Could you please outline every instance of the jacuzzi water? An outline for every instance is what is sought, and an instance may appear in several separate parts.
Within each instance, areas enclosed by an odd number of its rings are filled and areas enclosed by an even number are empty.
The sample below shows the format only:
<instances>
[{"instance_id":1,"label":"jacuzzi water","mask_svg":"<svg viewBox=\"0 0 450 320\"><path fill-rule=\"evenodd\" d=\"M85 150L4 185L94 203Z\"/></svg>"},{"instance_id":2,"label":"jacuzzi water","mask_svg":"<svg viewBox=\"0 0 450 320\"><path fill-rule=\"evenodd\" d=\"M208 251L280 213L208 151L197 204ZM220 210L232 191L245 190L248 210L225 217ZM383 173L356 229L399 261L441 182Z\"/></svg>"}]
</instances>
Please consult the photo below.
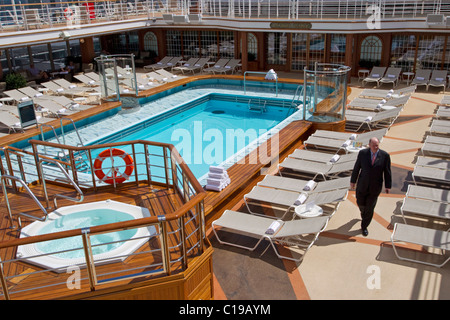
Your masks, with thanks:
<instances>
[{"instance_id":1,"label":"jacuzzi water","mask_svg":"<svg viewBox=\"0 0 450 320\"><path fill-rule=\"evenodd\" d=\"M77 212L62 216L44 225L37 233L37 235L52 233L74 229L83 228L118 222L125 221L133 219L133 216L127 213L110 209L96 209ZM122 240L131 239L136 233L137 229L131 229L118 232L95 235L90 237L93 255L108 252L121 246L125 242L119 242ZM63 239L41 242L36 244L36 248L43 253L47 253L82 248L83 246L81 237L72 237ZM55 256L70 259L84 257L84 250L67 251L53 255Z\"/></svg>"}]
</instances>

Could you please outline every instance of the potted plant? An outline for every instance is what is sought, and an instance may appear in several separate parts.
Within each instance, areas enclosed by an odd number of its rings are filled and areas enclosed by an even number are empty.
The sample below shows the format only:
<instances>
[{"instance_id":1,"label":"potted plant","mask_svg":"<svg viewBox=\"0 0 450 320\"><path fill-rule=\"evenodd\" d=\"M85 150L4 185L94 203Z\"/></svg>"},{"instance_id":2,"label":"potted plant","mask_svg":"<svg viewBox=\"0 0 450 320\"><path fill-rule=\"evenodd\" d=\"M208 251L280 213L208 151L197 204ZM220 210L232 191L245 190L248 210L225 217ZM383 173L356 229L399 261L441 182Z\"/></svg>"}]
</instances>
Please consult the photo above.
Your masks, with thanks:
<instances>
[{"instance_id":1,"label":"potted plant","mask_svg":"<svg viewBox=\"0 0 450 320\"><path fill-rule=\"evenodd\" d=\"M25 87L27 82L24 76L23 76L19 73L9 73L5 78L6 86L6 90L18 89L19 88Z\"/></svg>"}]
</instances>

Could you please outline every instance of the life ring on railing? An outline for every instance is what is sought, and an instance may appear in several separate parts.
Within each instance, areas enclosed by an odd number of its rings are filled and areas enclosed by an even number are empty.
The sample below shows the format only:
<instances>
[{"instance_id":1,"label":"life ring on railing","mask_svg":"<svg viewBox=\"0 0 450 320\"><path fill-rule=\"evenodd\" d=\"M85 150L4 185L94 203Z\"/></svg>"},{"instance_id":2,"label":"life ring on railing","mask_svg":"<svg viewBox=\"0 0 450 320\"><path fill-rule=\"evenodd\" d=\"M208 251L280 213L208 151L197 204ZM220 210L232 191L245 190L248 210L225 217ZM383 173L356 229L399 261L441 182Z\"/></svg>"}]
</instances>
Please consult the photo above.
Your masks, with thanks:
<instances>
[{"instance_id":1,"label":"life ring on railing","mask_svg":"<svg viewBox=\"0 0 450 320\"><path fill-rule=\"evenodd\" d=\"M134 166L132 157L124 151L120 149L113 148L111 149L107 149L103 151L98 155L93 164L94 170L95 175L102 181L109 184L122 183L128 179L134 170ZM108 176L104 173L102 169L102 165L103 161L107 158L111 158L114 157L118 157L122 158L125 162L126 168L124 173L120 173L116 167L113 172L113 176Z\"/></svg>"},{"instance_id":2,"label":"life ring on railing","mask_svg":"<svg viewBox=\"0 0 450 320\"><path fill-rule=\"evenodd\" d=\"M64 16L66 20L72 20L73 18L73 10L69 7L68 7L64 9Z\"/></svg>"}]
</instances>

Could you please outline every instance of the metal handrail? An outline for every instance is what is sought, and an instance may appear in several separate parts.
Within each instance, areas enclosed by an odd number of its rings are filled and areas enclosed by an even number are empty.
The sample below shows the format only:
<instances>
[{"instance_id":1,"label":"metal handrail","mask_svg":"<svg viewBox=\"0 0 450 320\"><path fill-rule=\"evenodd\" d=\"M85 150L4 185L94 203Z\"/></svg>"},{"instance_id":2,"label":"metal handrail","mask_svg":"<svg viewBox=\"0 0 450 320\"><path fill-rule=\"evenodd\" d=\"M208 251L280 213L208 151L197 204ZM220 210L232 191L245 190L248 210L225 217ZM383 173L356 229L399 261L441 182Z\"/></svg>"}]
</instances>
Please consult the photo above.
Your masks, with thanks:
<instances>
[{"instance_id":1,"label":"metal handrail","mask_svg":"<svg viewBox=\"0 0 450 320\"><path fill-rule=\"evenodd\" d=\"M38 206L43 213L45 215L41 218L24 213L20 211L18 214L35 220L44 222L47 218L48 214L47 210L45 209L27 185L23 180L15 176L9 175L1 175L2 184L2 188L5 199L6 206L10 220L12 230L17 228L14 227L12 213L8 197L8 195L5 181L8 179L18 182L22 185L28 194L32 199ZM21 223L19 218L19 228Z\"/></svg>"},{"instance_id":2,"label":"metal handrail","mask_svg":"<svg viewBox=\"0 0 450 320\"><path fill-rule=\"evenodd\" d=\"M257 74L261 74L266 75L267 73L268 72L263 72L249 71L245 71L244 74L244 94L246 94L246 77L247 73ZM278 77L275 78L276 84L276 95L278 98Z\"/></svg>"}]
</instances>

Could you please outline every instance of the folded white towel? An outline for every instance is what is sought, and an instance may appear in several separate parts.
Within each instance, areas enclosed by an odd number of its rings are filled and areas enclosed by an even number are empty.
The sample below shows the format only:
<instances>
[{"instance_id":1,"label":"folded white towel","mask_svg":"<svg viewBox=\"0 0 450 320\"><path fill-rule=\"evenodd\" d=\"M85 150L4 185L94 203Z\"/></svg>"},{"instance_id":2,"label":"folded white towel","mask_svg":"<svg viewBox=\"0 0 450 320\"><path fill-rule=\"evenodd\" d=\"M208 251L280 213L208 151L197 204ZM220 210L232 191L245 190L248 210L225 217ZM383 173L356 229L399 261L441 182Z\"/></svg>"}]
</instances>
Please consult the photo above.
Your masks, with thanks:
<instances>
[{"instance_id":1,"label":"folded white towel","mask_svg":"<svg viewBox=\"0 0 450 320\"><path fill-rule=\"evenodd\" d=\"M391 93L391 94L395 92L393 91L395 90L391 89L387 92L390 93Z\"/></svg>"},{"instance_id":2,"label":"folded white towel","mask_svg":"<svg viewBox=\"0 0 450 320\"><path fill-rule=\"evenodd\" d=\"M266 231L265 233L271 235L275 234L282 225L282 221L280 220L276 220L275 222L274 220Z\"/></svg>"},{"instance_id":3,"label":"folded white towel","mask_svg":"<svg viewBox=\"0 0 450 320\"><path fill-rule=\"evenodd\" d=\"M391 98L392 97L392 93L388 93L386 96L386 98Z\"/></svg>"},{"instance_id":4,"label":"folded white towel","mask_svg":"<svg viewBox=\"0 0 450 320\"><path fill-rule=\"evenodd\" d=\"M209 169L210 172L218 173L222 173L226 172L226 169L224 167L216 166L210 166Z\"/></svg>"},{"instance_id":5,"label":"folded white towel","mask_svg":"<svg viewBox=\"0 0 450 320\"><path fill-rule=\"evenodd\" d=\"M396 76L394 75L388 74L387 77L390 78L396 78Z\"/></svg>"},{"instance_id":6,"label":"folded white towel","mask_svg":"<svg viewBox=\"0 0 450 320\"><path fill-rule=\"evenodd\" d=\"M169 79L167 77L162 79L163 81L167 81Z\"/></svg>"},{"instance_id":7,"label":"folded white towel","mask_svg":"<svg viewBox=\"0 0 450 320\"><path fill-rule=\"evenodd\" d=\"M123 91L124 93L128 93L129 91L129 89L124 89Z\"/></svg>"},{"instance_id":8,"label":"folded white towel","mask_svg":"<svg viewBox=\"0 0 450 320\"><path fill-rule=\"evenodd\" d=\"M186 63L185 62L184 66L190 66L190 64Z\"/></svg>"},{"instance_id":9,"label":"folded white towel","mask_svg":"<svg viewBox=\"0 0 450 320\"><path fill-rule=\"evenodd\" d=\"M158 65L162 65L162 63L161 62L157 62Z\"/></svg>"},{"instance_id":10,"label":"folded white towel","mask_svg":"<svg viewBox=\"0 0 450 320\"><path fill-rule=\"evenodd\" d=\"M223 182L221 181L223 180L219 179L208 178L207 180L207 184L213 186L217 186L217 187L221 186Z\"/></svg>"},{"instance_id":11,"label":"folded white towel","mask_svg":"<svg viewBox=\"0 0 450 320\"><path fill-rule=\"evenodd\" d=\"M424 77L417 77L417 80L424 80Z\"/></svg>"},{"instance_id":12,"label":"folded white towel","mask_svg":"<svg viewBox=\"0 0 450 320\"><path fill-rule=\"evenodd\" d=\"M61 108L63 109L60 109L56 112L59 113L63 113L67 111L67 109L65 108Z\"/></svg>"},{"instance_id":13,"label":"folded white towel","mask_svg":"<svg viewBox=\"0 0 450 320\"><path fill-rule=\"evenodd\" d=\"M69 85L69 89L72 89L78 87L75 85Z\"/></svg>"},{"instance_id":14,"label":"folded white towel","mask_svg":"<svg viewBox=\"0 0 450 320\"><path fill-rule=\"evenodd\" d=\"M369 116L363 121L369 122L373 119L371 118L373 117Z\"/></svg>"},{"instance_id":15,"label":"folded white towel","mask_svg":"<svg viewBox=\"0 0 450 320\"><path fill-rule=\"evenodd\" d=\"M226 172L224 173L217 173L209 172L208 174L208 178L217 179L223 179L223 180L228 178L228 174Z\"/></svg>"},{"instance_id":16,"label":"folded white towel","mask_svg":"<svg viewBox=\"0 0 450 320\"><path fill-rule=\"evenodd\" d=\"M33 96L36 97L40 97L44 95L41 93L37 93Z\"/></svg>"},{"instance_id":17,"label":"folded white towel","mask_svg":"<svg viewBox=\"0 0 450 320\"><path fill-rule=\"evenodd\" d=\"M221 67L217 65L213 66L216 68L220 68Z\"/></svg>"},{"instance_id":18,"label":"folded white towel","mask_svg":"<svg viewBox=\"0 0 450 320\"><path fill-rule=\"evenodd\" d=\"M230 69L232 67L228 66L225 66L225 68Z\"/></svg>"},{"instance_id":19,"label":"folded white towel","mask_svg":"<svg viewBox=\"0 0 450 320\"><path fill-rule=\"evenodd\" d=\"M307 195L303 193L301 193L294 203L294 205L299 205L303 204L306 200L307 199Z\"/></svg>"},{"instance_id":20,"label":"folded white towel","mask_svg":"<svg viewBox=\"0 0 450 320\"><path fill-rule=\"evenodd\" d=\"M314 180L309 180L305 185L303 188L304 191L310 191L314 189L317 184Z\"/></svg>"},{"instance_id":21,"label":"folded white towel","mask_svg":"<svg viewBox=\"0 0 450 320\"><path fill-rule=\"evenodd\" d=\"M357 136L357 134L352 134L349 138L349 140L355 140Z\"/></svg>"},{"instance_id":22,"label":"folded white towel","mask_svg":"<svg viewBox=\"0 0 450 320\"><path fill-rule=\"evenodd\" d=\"M169 63L166 64L169 66L173 65L173 64L169 62Z\"/></svg>"},{"instance_id":23,"label":"folded white towel","mask_svg":"<svg viewBox=\"0 0 450 320\"><path fill-rule=\"evenodd\" d=\"M193 66L200 67L200 64L196 64Z\"/></svg>"},{"instance_id":24,"label":"folded white towel","mask_svg":"<svg viewBox=\"0 0 450 320\"><path fill-rule=\"evenodd\" d=\"M372 77L379 77L379 74L372 74Z\"/></svg>"},{"instance_id":25,"label":"folded white towel","mask_svg":"<svg viewBox=\"0 0 450 320\"><path fill-rule=\"evenodd\" d=\"M347 147L353 142L350 140L348 140L346 141L342 144L342 147L346 148Z\"/></svg>"},{"instance_id":26,"label":"folded white towel","mask_svg":"<svg viewBox=\"0 0 450 320\"><path fill-rule=\"evenodd\" d=\"M208 185L208 183L205 187L206 190L213 191L218 191L218 192L222 190L224 187L224 185L216 186L212 185Z\"/></svg>"},{"instance_id":27,"label":"folded white towel","mask_svg":"<svg viewBox=\"0 0 450 320\"><path fill-rule=\"evenodd\" d=\"M441 78L435 78L436 81L442 81L445 79Z\"/></svg>"},{"instance_id":28,"label":"folded white towel","mask_svg":"<svg viewBox=\"0 0 450 320\"><path fill-rule=\"evenodd\" d=\"M387 100L383 99L382 99L380 103L383 104L387 102Z\"/></svg>"},{"instance_id":29,"label":"folded white towel","mask_svg":"<svg viewBox=\"0 0 450 320\"><path fill-rule=\"evenodd\" d=\"M63 88L59 88L55 91L59 92L63 92L65 90Z\"/></svg>"},{"instance_id":30,"label":"folded white towel","mask_svg":"<svg viewBox=\"0 0 450 320\"><path fill-rule=\"evenodd\" d=\"M383 104L379 103L376 107L376 109L381 109L383 106Z\"/></svg>"},{"instance_id":31,"label":"folded white towel","mask_svg":"<svg viewBox=\"0 0 450 320\"><path fill-rule=\"evenodd\" d=\"M88 82L89 85L93 85L96 83L94 82L96 81L92 80Z\"/></svg>"},{"instance_id":32,"label":"folded white towel","mask_svg":"<svg viewBox=\"0 0 450 320\"><path fill-rule=\"evenodd\" d=\"M145 88L144 85L139 85L138 88L143 90Z\"/></svg>"},{"instance_id":33,"label":"folded white towel","mask_svg":"<svg viewBox=\"0 0 450 320\"><path fill-rule=\"evenodd\" d=\"M330 160L331 163L335 163L340 159L340 155L335 154L335 156L334 154Z\"/></svg>"}]
</instances>

